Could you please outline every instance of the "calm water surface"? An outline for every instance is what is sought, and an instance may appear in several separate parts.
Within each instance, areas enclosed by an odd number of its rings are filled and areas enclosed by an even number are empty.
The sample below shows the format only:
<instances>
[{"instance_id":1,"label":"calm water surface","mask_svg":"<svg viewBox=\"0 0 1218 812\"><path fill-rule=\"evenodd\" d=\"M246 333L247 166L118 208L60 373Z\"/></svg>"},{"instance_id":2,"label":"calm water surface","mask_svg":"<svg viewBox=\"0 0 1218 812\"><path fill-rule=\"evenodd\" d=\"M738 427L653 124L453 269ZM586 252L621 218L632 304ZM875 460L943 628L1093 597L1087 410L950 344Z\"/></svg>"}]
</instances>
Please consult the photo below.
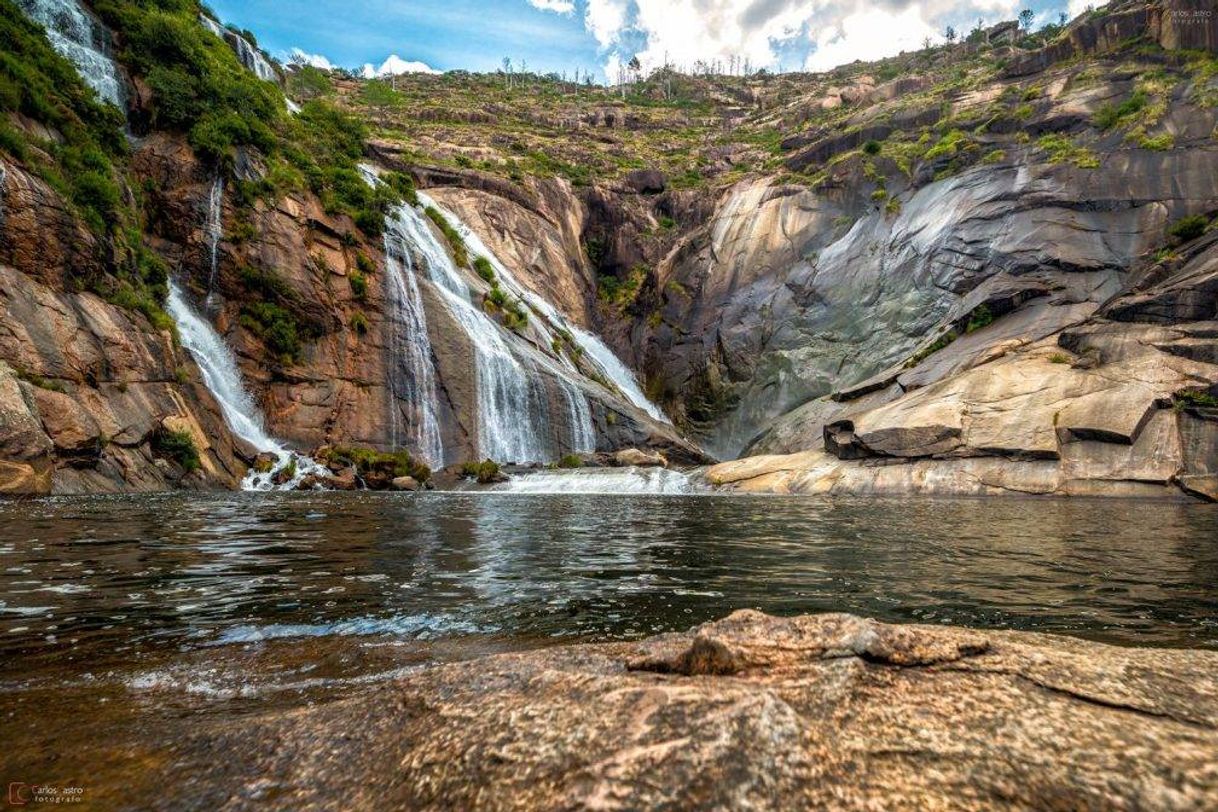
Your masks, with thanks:
<instances>
[{"instance_id":1,"label":"calm water surface","mask_svg":"<svg viewBox=\"0 0 1218 812\"><path fill-rule=\"evenodd\" d=\"M128 659L159 648L191 649L222 644L334 636L409 639L486 635L534 642L551 639L620 639L679 629L749 606L780 614L844 610L885 619L1062 632L1120 643L1218 648L1218 509L1197 505L1095 501L985 500L828 500L726 496L672 497L539 496L431 493L416 497L372 494L177 496L70 499L0 504L0 674L11 677L40 662L118 655Z\"/></svg>"}]
</instances>

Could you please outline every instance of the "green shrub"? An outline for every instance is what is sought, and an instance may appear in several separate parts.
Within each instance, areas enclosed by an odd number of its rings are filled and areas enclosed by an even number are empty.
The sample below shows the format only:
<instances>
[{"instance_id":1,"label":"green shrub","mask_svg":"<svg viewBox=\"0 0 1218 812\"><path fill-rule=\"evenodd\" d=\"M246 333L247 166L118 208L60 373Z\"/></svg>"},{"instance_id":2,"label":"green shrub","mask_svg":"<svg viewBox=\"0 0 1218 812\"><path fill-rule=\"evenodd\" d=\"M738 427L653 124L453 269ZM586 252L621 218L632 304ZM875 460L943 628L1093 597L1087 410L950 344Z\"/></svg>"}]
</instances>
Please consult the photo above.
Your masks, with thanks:
<instances>
[{"instance_id":1,"label":"green shrub","mask_svg":"<svg viewBox=\"0 0 1218 812\"><path fill-rule=\"evenodd\" d=\"M495 275L493 267L488 259L482 256L477 256L473 262L473 267L479 277L489 284L495 282Z\"/></svg>"},{"instance_id":2,"label":"green shrub","mask_svg":"<svg viewBox=\"0 0 1218 812\"><path fill-rule=\"evenodd\" d=\"M578 469L583 467L583 461L581 457L575 454L570 454L561 458L557 464L557 468L568 469Z\"/></svg>"},{"instance_id":3,"label":"green shrub","mask_svg":"<svg viewBox=\"0 0 1218 812\"><path fill-rule=\"evenodd\" d=\"M995 318L987 305L983 304L972 312L969 322L966 328L966 333L971 333L981 329L992 324Z\"/></svg>"},{"instance_id":4,"label":"green shrub","mask_svg":"<svg viewBox=\"0 0 1218 812\"><path fill-rule=\"evenodd\" d=\"M1141 90L1137 90L1127 99L1119 105L1107 104L1101 107L1093 117L1093 125L1102 130L1111 129L1121 123L1126 119L1131 118L1144 109L1147 105L1149 100L1147 94Z\"/></svg>"},{"instance_id":5,"label":"green shrub","mask_svg":"<svg viewBox=\"0 0 1218 812\"><path fill-rule=\"evenodd\" d=\"M481 484L488 484L496 481L500 474L500 466L492 460L488 459L481 462L467 462L462 465L462 475L467 478L475 479Z\"/></svg>"},{"instance_id":6,"label":"green shrub","mask_svg":"<svg viewBox=\"0 0 1218 812\"><path fill-rule=\"evenodd\" d=\"M426 214L440 230L449 244L454 261L459 267L469 267L468 253L463 239L458 231L451 225L440 211L431 205L424 210Z\"/></svg>"},{"instance_id":7,"label":"green shrub","mask_svg":"<svg viewBox=\"0 0 1218 812\"><path fill-rule=\"evenodd\" d=\"M354 467L361 477L367 477L372 474L379 474L388 478L395 478L409 476L421 483L427 482L432 476L431 469L425 464L417 460L407 451L383 452L361 447L335 447L327 449L318 455L319 462L346 464Z\"/></svg>"},{"instance_id":8,"label":"green shrub","mask_svg":"<svg viewBox=\"0 0 1218 812\"><path fill-rule=\"evenodd\" d=\"M367 278L357 270L351 272L348 276L348 280L353 293L356 298L361 301L367 298L368 287Z\"/></svg>"},{"instance_id":9,"label":"green shrub","mask_svg":"<svg viewBox=\"0 0 1218 812\"><path fill-rule=\"evenodd\" d=\"M880 142L873 139L865 142L862 147L862 150L865 154L873 156L877 155L882 151L882 146Z\"/></svg>"},{"instance_id":10,"label":"green shrub","mask_svg":"<svg viewBox=\"0 0 1218 812\"><path fill-rule=\"evenodd\" d=\"M1202 215L1192 215L1181 219L1172 224L1167 231L1169 236L1183 242L1187 242L1202 236L1207 229L1209 223L1208 218Z\"/></svg>"},{"instance_id":11,"label":"green shrub","mask_svg":"<svg viewBox=\"0 0 1218 812\"><path fill-rule=\"evenodd\" d=\"M263 301L247 302L242 308L239 323L260 338L269 350L277 354L284 363L291 363L297 359L301 348L300 333L297 321L291 313L279 305Z\"/></svg>"},{"instance_id":12,"label":"green shrub","mask_svg":"<svg viewBox=\"0 0 1218 812\"><path fill-rule=\"evenodd\" d=\"M155 433L152 440L152 448L155 455L172 461L176 463L189 473L197 470L202 466L199 452L190 433L183 431L170 431L163 428Z\"/></svg>"},{"instance_id":13,"label":"green shrub","mask_svg":"<svg viewBox=\"0 0 1218 812\"><path fill-rule=\"evenodd\" d=\"M366 335L369 329L369 322L365 314L361 312L357 312L352 315L350 322L351 329L361 336Z\"/></svg>"},{"instance_id":14,"label":"green shrub","mask_svg":"<svg viewBox=\"0 0 1218 812\"><path fill-rule=\"evenodd\" d=\"M376 265L367 255L361 252L356 257L356 265L358 270L363 274L367 276L373 275L376 271Z\"/></svg>"},{"instance_id":15,"label":"green shrub","mask_svg":"<svg viewBox=\"0 0 1218 812\"><path fill-rule=\"evenodd\" d=\"M960 149L970 141L967 133L957 129L948 132L942 136L936 144L927 151L924 157L926 161L932 161L942 157L955 157Z\"/></svg>"}]
</instances>

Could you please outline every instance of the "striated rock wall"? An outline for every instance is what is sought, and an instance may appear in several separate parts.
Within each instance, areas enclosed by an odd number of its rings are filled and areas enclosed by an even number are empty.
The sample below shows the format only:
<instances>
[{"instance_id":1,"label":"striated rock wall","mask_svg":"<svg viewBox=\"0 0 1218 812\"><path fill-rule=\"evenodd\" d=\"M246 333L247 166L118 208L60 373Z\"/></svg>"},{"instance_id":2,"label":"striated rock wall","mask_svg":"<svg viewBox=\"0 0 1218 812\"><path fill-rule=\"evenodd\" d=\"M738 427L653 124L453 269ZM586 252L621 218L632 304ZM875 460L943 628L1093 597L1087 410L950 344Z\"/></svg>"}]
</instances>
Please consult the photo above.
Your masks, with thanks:
<instances>
[{"instance_id":1,"label":"striated rock wall","mask_svg":"<svg viewBox=\"0 0 1218 812\"><path fill-rule=\"evenodd\" d=\"M188 355L174 343L171 333L155 329L143 315L112 305L91 292L76 292L90 280L108 272L104 248L75 218L51 189L16 166L5 166L0 243L0 413L0 491L11 494L36 494L160 490L173 487L234 488L246 470L220 412ZM158 456L152 440L162 430L190 432L200 453L200 470L189 473L175 461Z\"/></svg>"}]
</instances>

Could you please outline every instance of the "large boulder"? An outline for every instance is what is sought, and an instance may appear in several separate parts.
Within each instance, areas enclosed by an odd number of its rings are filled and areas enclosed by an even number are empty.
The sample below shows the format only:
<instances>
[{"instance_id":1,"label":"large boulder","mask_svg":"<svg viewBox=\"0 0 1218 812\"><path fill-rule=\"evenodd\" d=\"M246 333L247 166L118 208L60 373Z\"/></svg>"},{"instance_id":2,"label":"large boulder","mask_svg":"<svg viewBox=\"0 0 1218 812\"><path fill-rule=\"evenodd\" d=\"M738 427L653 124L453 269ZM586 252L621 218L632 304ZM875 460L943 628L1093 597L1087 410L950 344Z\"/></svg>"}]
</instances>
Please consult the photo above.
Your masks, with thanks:
<instances>
[{"instance_id":1,"label":"large boulder","mask_svg":"<svg viewBox=\"0 0 1218 812\"><path fill-rule=\"evenodd\" d=\"M928 626L895 626L842 614L778 618L747 610L685 632L634 643L550 648L420 669L387 686L361 688L342 701L206 727L175 743L175 768L194 773L191 783L138 784L124 796L138 805L141 792L157 791L156 801L172 806L177 797L214 807L246 807L254 797L273 808L594 809L1210 809L1218 806L1218 652L1123 648L1038 634Z\"/></svg>"}]
</instances>

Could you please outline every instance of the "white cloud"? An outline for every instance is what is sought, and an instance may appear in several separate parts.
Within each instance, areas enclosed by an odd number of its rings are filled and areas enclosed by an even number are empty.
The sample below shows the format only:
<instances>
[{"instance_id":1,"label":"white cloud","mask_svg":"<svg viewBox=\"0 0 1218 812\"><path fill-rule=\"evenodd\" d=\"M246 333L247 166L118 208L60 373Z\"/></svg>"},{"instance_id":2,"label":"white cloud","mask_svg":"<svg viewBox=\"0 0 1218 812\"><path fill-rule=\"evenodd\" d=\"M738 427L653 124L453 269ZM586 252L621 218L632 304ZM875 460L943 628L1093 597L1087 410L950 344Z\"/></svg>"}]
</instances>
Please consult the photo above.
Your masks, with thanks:
<instances>
[{"instance_id":1,"label":"white cloud","mask_svg":"<svg viewBox=\"0 0 1218 812\"><path fill-rule=\"evenodd\" d=\"M595 38L603 49L611 46L623 31L626 25L628 7L627 0L588 0L585 15L585 27Z\"/></svg>"},{"instance_id":2,"label":"white cloud","mask_svg":"<svg viewBox=\"0 0 1218 812\"><path fill-rule=\"evenodd\" d=\"M857 60L870 61L893 56L903 51L913 51L921 48L925 38L937 39L937 32L924 20L919 6L911 6L902 12L894 13L875 7L855 13L843 19L839 25L820 30L814 40L816 50L805 59L805 69L816 72L825 71Z\"/></svg>"},{"instance_id":3,"label":"white cloud","mask_svg":"<svg viewBox=\"0 0 1218 812\"><path fill-rule=\"evenodd\" d=\"M552 12L560 14L569 15L573 13L575 8L573 0L528 0L528 3L539 10Z\"/></svg>"},{"instance_id":4,"label":"white cloud","mask_svg":"<svg viewBox=\"0 0 1218 812\"><path fill-rule=\"evenodd\" d=\"M290 53L290 57L289 61L296 64L307 65L323 70L331 70L335 67L324 55L318 54L311 54L299 48L293 48Z\"/></svg>"},{"instance_id":5,"label":"white cloud","mask_svg":"<svg viewBox=\"0 0 1218 812\"><path fill-rule=\"evenodd\" d=\"M1067 8L1067 13L1072 20L1086 11L1105 5L1105 0L1069 0Z\"/></svg>"},{"instance_id":6,"label":"white cloud","mask_svg":"<svg viewBox=\"0 0 1218 812\"><path fill-rule=\"evenodd\" d=\"M594 36L604 55L606 75L612 78L612 65L636 55L649 70L667 62L688 70L697 62L719 62L725 70L730 59L747 60L753 68L778 67L780 53L790 55L817 49L806 57L809 68L824 69L859 58L872 59L920 48L927 35L937 41L946 23L968 30L982 17L987 24L1014 18L1023 0L586 0L584 27Z\"/></svg>"},{"instance_id":7,"label":"white cloud","mask_svg":"<svg viewBox=\"0 0 1218 812\"><path fill-rule=\"evenodd\" d=\"M365 78L372 78L413 73L439 74L441 72L420 61L406 61L394 53L386 59L378 69L371 64L365 64L361 72Z\"/></svg>"}]
</instances>

